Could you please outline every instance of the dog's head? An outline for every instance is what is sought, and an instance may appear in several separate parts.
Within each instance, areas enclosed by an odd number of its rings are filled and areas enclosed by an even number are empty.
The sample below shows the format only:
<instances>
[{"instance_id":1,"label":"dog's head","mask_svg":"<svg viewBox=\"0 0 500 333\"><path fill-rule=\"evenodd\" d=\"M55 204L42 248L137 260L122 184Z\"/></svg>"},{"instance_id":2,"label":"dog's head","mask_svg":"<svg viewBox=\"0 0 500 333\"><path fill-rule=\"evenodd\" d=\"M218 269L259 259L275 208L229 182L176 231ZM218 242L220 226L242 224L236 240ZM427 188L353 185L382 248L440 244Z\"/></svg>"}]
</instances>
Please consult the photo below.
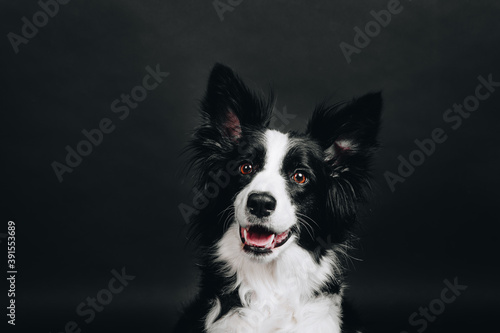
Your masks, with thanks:
<instances>
[{"instance_id":1,"label":"dog's head","mask_svg":"<svg viewBox=\"0 0 500 333\"><path fill-rule=\"evenodd\" d=\"M379 93L369 94L350 102L331 106L321 105L316 108L304 134L294 133L283 133L269 128L273 106L273 97L263 98L253 92L226 66L216 65L211 73L202 107L203 124L197 129L191 147L194 153L193 164L198 172L198 184L194 203L198 204L194 226L203 245L212 246L224 238L232 242L237 254L257 260L268 261L272 260L294 243L319 255L325 250L321 240L327 239L334 243L339 243L345 240L356 218L356 206L364 196L364 191L368 184L368 172L370 156L377 145L376 138L379 126L382 100Z\"/></svg>"}]
</instances>

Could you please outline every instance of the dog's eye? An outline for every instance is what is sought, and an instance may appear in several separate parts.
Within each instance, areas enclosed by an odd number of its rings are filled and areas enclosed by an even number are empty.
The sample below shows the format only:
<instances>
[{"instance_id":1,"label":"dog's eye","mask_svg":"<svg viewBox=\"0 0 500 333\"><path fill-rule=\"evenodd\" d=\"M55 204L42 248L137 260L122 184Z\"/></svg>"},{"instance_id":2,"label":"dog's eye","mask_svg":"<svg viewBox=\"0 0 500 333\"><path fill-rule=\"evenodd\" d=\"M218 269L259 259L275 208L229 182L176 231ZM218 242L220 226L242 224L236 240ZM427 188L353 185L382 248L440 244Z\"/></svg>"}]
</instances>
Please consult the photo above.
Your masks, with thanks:
<instances>
[{"instance_id":1,"label":"dog's eye","mask_svg":"<svg viewBox=\"0 0 500 333\"><path fill-rule=\"evenodd\" d=\"M253 168L252 164L248 163L244 163L240 166L240 170L241 174L246 175L251 174L253 172Z\"/></svg>"},{"instance_id":2,"label":"dog's eye","mask_svg":"<svg viewBox=\"0 0 500 333\"><path fill-rule=\"evenodd\" d=\"M294 173L292 178L295 182L299 184L303 184L306 183L307 179L306 175L304 173L300 172L295 172L297 173Z\"/></svg>"}]
</instances>

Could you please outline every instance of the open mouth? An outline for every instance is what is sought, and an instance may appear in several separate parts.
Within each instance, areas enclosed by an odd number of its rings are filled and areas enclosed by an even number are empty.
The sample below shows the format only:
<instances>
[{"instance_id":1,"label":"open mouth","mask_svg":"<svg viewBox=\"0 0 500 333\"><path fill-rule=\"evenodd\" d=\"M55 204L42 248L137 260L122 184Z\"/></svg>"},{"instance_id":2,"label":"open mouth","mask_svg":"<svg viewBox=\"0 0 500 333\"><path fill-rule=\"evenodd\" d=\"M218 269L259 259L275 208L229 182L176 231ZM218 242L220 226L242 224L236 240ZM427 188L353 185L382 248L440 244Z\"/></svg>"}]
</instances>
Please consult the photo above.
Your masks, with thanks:
<instances>
[{"instance_id":1,"label":"open mouth","mask_svg":"<svg viewBox=\"0 0 500 333\"><path fill-rule=\"evenodd\" d=\"M241 240L244 245L244 250L253 252L259 254L271 253L273 249L281 246L287 242L291 235L290 229L278 235L266 227L260 226L251 226L247 228L240 227L240 234Z\"/></svg>"}]
</instances>

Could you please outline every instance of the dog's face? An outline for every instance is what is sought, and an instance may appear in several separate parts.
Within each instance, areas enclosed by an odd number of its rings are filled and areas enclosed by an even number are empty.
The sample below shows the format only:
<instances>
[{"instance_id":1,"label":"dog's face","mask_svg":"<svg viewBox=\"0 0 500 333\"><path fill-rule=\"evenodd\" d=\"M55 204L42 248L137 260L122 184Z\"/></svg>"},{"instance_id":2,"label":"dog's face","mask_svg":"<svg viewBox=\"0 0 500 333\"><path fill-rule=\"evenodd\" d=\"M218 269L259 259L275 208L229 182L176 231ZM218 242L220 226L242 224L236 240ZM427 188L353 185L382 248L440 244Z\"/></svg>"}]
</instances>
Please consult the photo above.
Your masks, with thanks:
<instances>
[{"instance_id":1,"label":"dog's face","mask_svg":"<svg viewBox=\"0 0 500 333\"><path fill-rule=\"evenodd\" d=\"M318 192L322 188L317 185L324 177L324 171L322 167L322 150L318 144L304 136L286 134L267 129L259 134L249 146L247 154L242 155L239 165L241 188L237 193L234 202L234 221L239 228L240 236L244 252L253 258L269 260L278 255L280 251L284 251L289 243L295 242L301 231L313 233L310 223L314 223L311 217L314 208L319 203Z\"/></svg>"},{"instance_id":2,"label":"dog's face","mask_svg":"<svg viewBox=\"0 0 500 333\"><path fill-rule=\"evenodd\" d=\"M197 129L191 148L195 151L194 163L200 171L199 184L200 192L214 186L215 179L218 186L208 206L200 212L196 224L200 237L205 245L215 245L223 238L232 244L232 251L238 251L237 255L264 262L272 261L293 244L320 255L323 250L320 246L321 237L341 243L354 222L356 204L363 195L363 189L367 182L369 157L376 146L376 136L379 125L381 102L380 94L370 94L351 102L331 107L320 106L316 109L305 134L279 132L268 127L272 112L272 98L267 102L252 93L230 69L221 65L216 65L211 74L206 95L202 105L203 125Z\"/></svg>"}]
</instances>

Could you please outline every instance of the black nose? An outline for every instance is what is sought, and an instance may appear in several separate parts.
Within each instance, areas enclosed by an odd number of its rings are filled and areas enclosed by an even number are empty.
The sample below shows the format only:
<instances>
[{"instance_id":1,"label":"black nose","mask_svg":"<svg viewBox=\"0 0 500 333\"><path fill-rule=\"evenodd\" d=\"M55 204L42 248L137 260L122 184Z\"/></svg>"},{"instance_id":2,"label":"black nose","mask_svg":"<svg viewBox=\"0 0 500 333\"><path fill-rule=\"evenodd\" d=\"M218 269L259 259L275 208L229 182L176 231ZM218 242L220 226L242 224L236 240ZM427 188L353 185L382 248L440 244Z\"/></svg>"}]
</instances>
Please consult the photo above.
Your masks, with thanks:
<instances>
[{"instance_id":1,"label":"black nose","mask_svg":"<svg viewBox=\"0 0 500 333\"><path fill-rule=\"evenodd\" d=\"M247 202L247 208L249 209L250 213L260 218L268 216L275 210L276 206L276 200L270 193L266 192L260 192L256 193L253 193L249 195Z\"/></svg>"}]
</instances>

